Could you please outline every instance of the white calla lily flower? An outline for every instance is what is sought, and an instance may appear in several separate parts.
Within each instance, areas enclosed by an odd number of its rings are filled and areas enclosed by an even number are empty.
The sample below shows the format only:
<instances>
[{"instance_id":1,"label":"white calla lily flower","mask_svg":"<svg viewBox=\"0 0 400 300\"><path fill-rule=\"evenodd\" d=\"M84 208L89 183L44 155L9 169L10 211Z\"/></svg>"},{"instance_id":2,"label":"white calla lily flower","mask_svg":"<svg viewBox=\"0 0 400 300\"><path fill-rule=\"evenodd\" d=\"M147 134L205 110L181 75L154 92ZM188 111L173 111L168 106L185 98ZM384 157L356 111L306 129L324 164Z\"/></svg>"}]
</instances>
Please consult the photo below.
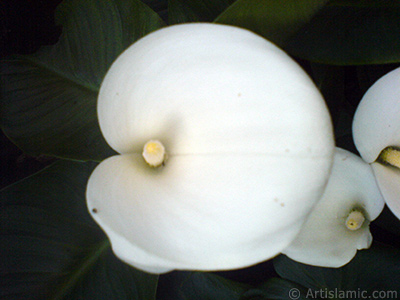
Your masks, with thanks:
<instances>
[{"instance_id":1,"label":"white calla lily flower","mask_svg":"<svg viewBox=\"0 0 400 300\"><path fill-rule=\"evenodd\" d=\"M400 67L385 75L372 85L363 97L355 113L353 124L353 134L355 144L362 157L366 162L370 163L374 171L379 186L384 197L386 203L393 213L400 219L400 116Z\"/></svg>"},{"instance_id":2,"label":"white calla lily flower","mask_svg":"<svg viewBox=\"0 0 400 300\"><path fill-rule=\"evenodd\" d=\"M322 194L329 176L334 150L333 136L329 113L319 92L307 75L289 56L268 41L249 31L232 26L200 23L171 26L154 32L136 42L115 61L102 83L98 100L98 113L101 130L109 144L121 154L107 159L98 166L90 177L87 189L87 199L89 211L109 237L114 251L120 259L140 269L153 273L164 273L175 269L188 270L226 270L250 266L275 256L294 239L312 208Z\"/></svg>"},{"instance_id":3,"label":"white calla lily flower","mask_svg":"<svg viewBox=\"0 0 400 300\"><path fill-rule=\"evenodd\" d=\"M305 264L324 267L340 267L348 263L355 255L358 250L371 247L372 237L369 228L369 223L378 217L384 206L384 201L377 185L371 167L359 157L344 149L336 148L334 162L331 175L323 196L313 210L298 236L287 249L282 252L292 259Z\"/></svg>"}]
</instances>

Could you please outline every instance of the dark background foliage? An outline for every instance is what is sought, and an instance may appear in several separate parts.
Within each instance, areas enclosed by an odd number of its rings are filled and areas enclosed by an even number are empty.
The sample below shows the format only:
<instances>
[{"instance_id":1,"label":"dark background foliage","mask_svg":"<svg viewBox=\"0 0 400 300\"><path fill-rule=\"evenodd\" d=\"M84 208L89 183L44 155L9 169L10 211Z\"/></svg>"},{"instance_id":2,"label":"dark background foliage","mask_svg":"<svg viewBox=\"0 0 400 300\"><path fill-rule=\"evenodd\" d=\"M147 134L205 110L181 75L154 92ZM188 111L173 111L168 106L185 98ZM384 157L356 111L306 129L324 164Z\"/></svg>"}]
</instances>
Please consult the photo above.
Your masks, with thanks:
<instances>
[{"instance_id":1,"label":"dark background foliage","mask_svg":"<svg viewBox=\"0 0 400 300\"><path fill-rule=\"evenodd\" d=\"M42 45L50 45L56 43L61 33L61 27L55 24L54 13L57 6L62 0L33 1L25 0L6 0L0 2L0 20L1 24L0 39L0 58L4 58L13 54L30 54L36 52ZM2 130L0 136L1 147L0 151L1 167L1 176L0 189L39 170L53 161L51 157L33 157L23 153L19 148L9 141Z\"/></svg>"},{"instance_id":2,"label":"dark background foliage","mask_svg":"<svg viewBox=\"0 0 400 300\"><path fill-rule=\"evenodd\" d=\"M354 288L383 281L374 288L398 289L400 282L399 252L400 246L400 223L386 207L384 212L371 226L371 231L377 243L371 251L358 256L347 268L331 274L331 270L306 266L295 263L282 256L258 265L241 270L225 272L206 273L194 272L173 272L159 277L157 293L157 300L183 299L286 299L289 288L297 288L303 291L308 288L314 288L302 280L306 275L318 281L329 273L330 278L342 278L346 275L365 278L355 271L369 264L376 272L364 281L344 282L349 284L346 288ZM296 47L298 41L294 38L287 44L287 49L294 51L296 59L311 76L325 97L332 116L338 146L357 153L351 137L351 123L356 107L366 91L378 78L400 65L393 61L383 64L376 62L369 64L356 63L347 65L308 60L301 47ZM2 59L14 54L34 54L42 45L51 45L56 43L62 31L61 26L56 25L54 16L56 7L62 0L43 0L39 1L21 0L2 0L0 4L0 54ZM1 188L5 187L41 170L59 159L44 155L31 155L24 152L14 145L2 131L0 136L1 146L0 158L1 162ZM151 8L167 23L172 24L187 21L212 21L234 1L220 1L214 7L211 0L208 6L201 7L194 1L142 0ZM122 264L114 260L112 253L107 250L101 259L106 263L100 266ZM136 275L125 266L115 267L133 280ZM320 286L331 288L346 285L339 281ZM315 30L309 30L309 43L313 42L313 35ZM67 293L57 299L75 299ZM229 18L223 15L219 19L229 24ZM99 241L105 239L101 232L97 232ZM322 16L314 21L320 25ZM56 299L43 296L36 299ZM363 274L368 274L372 270L367 268ZM328 9L322 13L330 16ZM100 294L98 299L108 296ZM393 285L386 285L390 279ZM137 291L130 291L130 296Z\"/></svg>"}]
</instances>

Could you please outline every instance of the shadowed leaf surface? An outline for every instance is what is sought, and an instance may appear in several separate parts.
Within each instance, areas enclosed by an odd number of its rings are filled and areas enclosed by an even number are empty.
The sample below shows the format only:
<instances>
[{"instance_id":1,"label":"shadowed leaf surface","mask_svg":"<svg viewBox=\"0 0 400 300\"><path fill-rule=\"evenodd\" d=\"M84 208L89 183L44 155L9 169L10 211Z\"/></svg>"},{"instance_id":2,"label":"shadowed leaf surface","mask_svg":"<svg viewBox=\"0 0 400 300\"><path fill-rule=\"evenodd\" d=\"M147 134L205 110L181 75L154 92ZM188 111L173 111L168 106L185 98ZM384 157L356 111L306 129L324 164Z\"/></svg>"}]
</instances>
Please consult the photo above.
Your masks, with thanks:
<instances>
[{"instance_id":1,"label":"shadowed leaf surface","mask_svg":"<svg viewBox=\"0 0 400 300\"><path fill-rule=\"evenodd\" d=\"M139 1L135 0L124 1L66 0L57 8L56 21L63 26L63 32L56 45L44 47L35 54L15 57L2 62L1 93L1 101L2 127L6 135L26 152L35 155L42 154L84 160L100 160L114 153L102 137L97 121L96 104L97 94L102 80L107 70L120 53L140 37L163 26L163 22L156 13Z\"/></svg>"},{"instance_id":2,"label":"shadowed leaf surface","mask_svg":"<svg viewBox=\"0 0 400 300\"><path fill-rule=\"evenodd\" d=\"M169 18L169 24L183 23L188 22L211 22L221 13L233 3L236 1L234 0L169 0L168 4Z\"/></svg>"},{"instance_id":3,"label":"shadowed leaf surface","mask_svg":"<svg viewBox=\"0 0 400 300\"><path fill-rule=\"evenodd\" d=\"M216 300L214 299L223 300L239 300L242 293L246 291L249 287L244 284L235 282L214 274L205 272L189 272L177 271L164 275L160 281L160 287L163 291L159 296L158 300Z\"/></svg>"},{"instance_id":4,"label":"shadowed leaf surface","mask_svg":"<svg viewBox=\"0 0 400 300\"><path fill-rule=\"evenodd\" d=\"M373 292L378 291L388 292L395 291L397 295L391 295L394 299L400 295L400 261L398 260L400 253L398 249L375 242L370 249L358 251L354 259L344 266L340 268L326 268L316 267L295 262L283 255L276 258L274 262L277 273L284 279L294 282L308 289L315 291L365 291L364 296L378 296ZM355 299L363 298L363 294L359 297L351 297Z\"/></svg>"},{"instance_id":5,"label":"shadowed leaf surface","mask_svg":"<svg viewBox=\"0 0 400 300\"><path fill-rule=\"evenodd\" d=\"M280 46L284 46L291 37L314 17L326 4L330 0L285 0L281 1L269 0L238 0L214 20L218 23L229 24L249 29L261 35Z\"/></svg>"},{"instance_id":6,"label":"shadowed leaf surface","mask_svg":"<svg viewBox=\"0 0 400 300\"><path fill-rule=\"evenodd\" d=\"M157 276L147 274L134 269L118 260L112 252L107 238L91 218L87 211L85 198L86 182L95 165L94 163L84 163L59 161L40 172L1 191L0 230L0 243L2 251L2 261L0 265L0 298L9 300L38 299L88 299L145 300L154 299L157 282Z\"/></svg>"},{"instance_id":7,"label":"shadowed leaf surface","mask_svg":"<svg viewBox=\"0 0 400 300\"><path fill-rule=\"evenodd\" d=\"M400 17L400 3L396 0L371 1L367 0L299 0L286 0L282 1L266 0L238 0L214 20L219 23L230 24L249 29L265 37L278 45L290 54L307 60L326 64L343 65L378 64L400 62L400 25L398 21Z\"/></svg>"}]
</instances>

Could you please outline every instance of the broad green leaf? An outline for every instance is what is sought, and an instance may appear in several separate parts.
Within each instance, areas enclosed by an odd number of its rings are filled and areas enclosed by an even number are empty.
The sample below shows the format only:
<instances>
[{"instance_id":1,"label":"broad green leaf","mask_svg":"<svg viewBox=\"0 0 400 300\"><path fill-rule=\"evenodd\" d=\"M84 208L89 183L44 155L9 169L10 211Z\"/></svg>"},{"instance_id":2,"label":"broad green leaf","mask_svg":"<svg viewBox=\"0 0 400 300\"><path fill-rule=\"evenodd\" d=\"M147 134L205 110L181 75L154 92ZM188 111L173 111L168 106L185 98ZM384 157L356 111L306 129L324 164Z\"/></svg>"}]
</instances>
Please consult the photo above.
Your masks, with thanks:
<instances>
[{"instance_id":1,"label":"broad green leaf","mask_svg":"<svg viewBox=\"0 0 400 300\"><path fill-rule=\"evenodd\" d=\"M307 289L300 285L290 281L279 278L271 278L265 283L261 285L255 289L252 289L244 293L240 299L241 300L268 300L272 299L281 300L305 300L310 299L306 297L307 293Z\"/></svg>"},{"instance_id":2,"label":"broad green leaf","mask_svg":"<svg viewBox=\"0 0 400 300\"><path fill-rule=\"evenodd\" d=\"M298 263L282 255L276 258L274 262L277 273L284 279L294 282L306 288L309 293L319 291L328 293L332 291L337 293L342 292L361 291L367 296L377 296L376 292L382 292L379 297L389 299L395 299L400 296L400 265L399 260L400 254L400 250L381 244L375 243L370 249L359 251L354 259L346 265L340 268L321 268ZM352 299L358 299L361 297L352 297Z\"/></svg>"},{"instance_id":3,"label":"broad green leaf","mask_svg":"<svg viewBox=\"0 0 400 300\"><path fill-rule=\"evenodd\" d=\"M249 29L265 37L278 45L291 55L311 61L328 64L342 65L378 64L400 62L400 25L398 21L400 17L400 2L396 0L373 1L367 0L285 0L281 1L267 0L238 0L214 20L219 23L231 24Z\"/></svg>"},{"instance_id":4,"label":"broad green leaf","mask_svg":"<svg viewBox=\"0 0 400 300\"><path fill-rule=\"evenodd\" d=\"M400 62L400 2L396 0L373 1L367 0L341 0L339 1L332 1L326 6L309 22L285 43L284 49L294 56L317 62L340 65L379 64Z\"/></svg>"},{"instance_id":5,"label":"broad green leaf","mask_svg":"<svg viewBox=\"0 0 400 300\"><path fill-rule=\"evenodd\" d=\"M162 281L163 279L165 285L161 286L161 279L160 282L160 288L162 287L163 293L160 297L161 299L188 300L239 300L241 294L249 288L247 285L229 280L211 273L201 272L174 272L163 276Z\"/></svg>"},{"instance_id":6,"label":"broad green leaf","mask_svg":"<svg viewBox=\"0 0 400 300\"><path fill-rule=\"evenodd\" d=\"M88 300L129 300L148 300L155 299L157 276L147 274L134 269L118 260L112 252L107 238L91 218L87 211L85 198L86 182L95 164L63 161L59 161L40 172L1 191L0 217L1 221L0 234L1 259L0 270L0 298L10 300L38 299L67 300L83 299Z\"/></svg>"},{"instance_id":7,"label":"broad green leaf","mask_svg":"<svg viewBox=\"0 0 400 300\"><path fill-rule=\"evenodd\" d=\"M168 19L170 24L182 23L191 22L211 22L230 5L236 0L169 0L168 5L168 9L169 15Z\"/></svg>"},{"instance_id":8,"label":"broad green leaf","mask_svg":"<svg viewBox=\"0 0 400 300\"><path fill-rule=\"evenodd\" d=\"M330 0L283 0L279 1L273 0L238 0L233 4L214 20L218 23L229 24L249 29L263 36L280 46L284 46L288 39L298 31L314 17L326 4Z\"/></svg>"},{"instance_id":9,"label":"broad green leaf","mask_svg":"<svg viewBox=\"0 0 400 300\"><path fill-rule=\"evenodd\" d=\"M141 0L142 2L148 6L154 11L166 22L168 21L168 0Z\"/></svg>"},{"instance_id":10,"label":"broad green leaf","mask_svg":"<svg viewBox=\"0 0 400 300\"><path fill-rule=\"evenodd\" d=\"M138 0L65 0L58 8L56 16L57 22L63 26L63 32L57 44L43 48L34 55L22 56L3 62L2 66L1 89L2 128L7 136L26 152L34 155L41 154L83 160L100 160L114 153L102 137L97 121L96 106L97 93L102 79L111 64L122 51L140 37L164 25L157 14Z\"/></svg>"}]
</instances>

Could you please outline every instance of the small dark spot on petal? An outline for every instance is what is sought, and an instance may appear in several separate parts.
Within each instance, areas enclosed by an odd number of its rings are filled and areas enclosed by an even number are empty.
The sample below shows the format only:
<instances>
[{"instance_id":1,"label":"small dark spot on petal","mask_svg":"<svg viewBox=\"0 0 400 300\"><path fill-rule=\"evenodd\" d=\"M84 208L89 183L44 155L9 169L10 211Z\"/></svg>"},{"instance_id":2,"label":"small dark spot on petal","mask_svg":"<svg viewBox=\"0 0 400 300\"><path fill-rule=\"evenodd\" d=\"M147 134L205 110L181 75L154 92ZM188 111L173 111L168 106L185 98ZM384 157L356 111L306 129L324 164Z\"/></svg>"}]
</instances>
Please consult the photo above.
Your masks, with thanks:
<instances>
[{"instance_id":1,"label":"small dark spot on petal","mask_svg":"<svg viewBox=\"0 0 400 300\"><path fill-rule=\"evenodd\" d=\"M92 211L93 213L97 213L97 209L95 208L93 208Z\"/></svg>"}]
</instances>

